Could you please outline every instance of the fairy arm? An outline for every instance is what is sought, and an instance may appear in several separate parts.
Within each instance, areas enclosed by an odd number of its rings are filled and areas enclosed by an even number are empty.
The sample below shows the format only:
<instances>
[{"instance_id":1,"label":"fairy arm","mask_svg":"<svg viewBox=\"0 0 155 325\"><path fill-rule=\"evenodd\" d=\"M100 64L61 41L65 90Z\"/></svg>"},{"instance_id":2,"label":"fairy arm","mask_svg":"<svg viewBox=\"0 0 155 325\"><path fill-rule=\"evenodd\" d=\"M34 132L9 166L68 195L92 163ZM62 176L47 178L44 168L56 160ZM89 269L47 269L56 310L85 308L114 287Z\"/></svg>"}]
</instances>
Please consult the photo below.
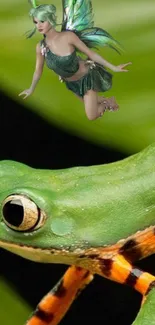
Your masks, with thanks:
<instances>
[{"instance_id":1,"label":"fairy arm","mask_svg":"<svg viewBox=\"0 0 155 325\"><path fill-rule=\"evenodd\" d=\"M88 48L79 38L75 33L71 32L70 31L68 35L70 44L77 48L79 51L85 54L89 57L89 59L106 67L115 72L125 72L129 71L123 68L127 66L127 65L131 64L131 62L124 64L122 64L118 66L116 66L107 61L102 57L95 52Z\"/></svg>"},{"instance_id":2,"label":"fairy arm","mask_svg":"<svg viewBox=\"0 0 155 325\"><path fill-rule=\"evenodd\" d=\"M41 53L40 43L38 43L36 47L36 65L35 70L32 81L30 88L30 90L31 88L33 92L41 76L43 71L44 61L44 57Z\"/></svg>"},{"instance_id":3,"label":"fairy arm","mask_svg":"<svg viewBox=\"0 0 155 325\"><path fill-rule=\"evenodd\" d=\"M35 70L33 76L31 85L29 89L25 90L19 94L19 96L24 95L25 95L24 99L30 95L32 94L36 87L38 82L40 79L43 71L44 63L44 57L41 53L40 43L38 43L36 47L36 63Z\"/></svg>"}]
</instances>

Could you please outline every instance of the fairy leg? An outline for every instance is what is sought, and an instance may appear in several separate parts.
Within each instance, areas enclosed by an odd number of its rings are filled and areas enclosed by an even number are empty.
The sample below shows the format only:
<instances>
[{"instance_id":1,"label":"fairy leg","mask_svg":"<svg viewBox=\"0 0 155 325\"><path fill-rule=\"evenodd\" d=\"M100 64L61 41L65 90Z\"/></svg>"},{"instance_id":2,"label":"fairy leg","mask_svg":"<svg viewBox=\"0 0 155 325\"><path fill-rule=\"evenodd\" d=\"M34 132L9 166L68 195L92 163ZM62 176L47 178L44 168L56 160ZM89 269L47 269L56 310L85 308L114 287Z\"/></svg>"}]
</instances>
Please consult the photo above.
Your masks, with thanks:
<instances>
[{"instance_id":1,"label":"fairy leg","mask_svg":"<svg viewBox=\"0 0 155 325\"><path fill-rule=\"evenodd\" d=\"M85 109L86 114L88 119L90 120L94 120L103 115L106 109L106 103L100 102L98 102L99 98L97 92L96 92L93 90L89 90L84 96L83 98Z\"/></svg>"},{"instance_id":2,"label":"fairy leg","mask_svg":"<svg viewBox=\"0 0 155 325\"><path fill-rule=\"evenodd\" d=\"M85 111L87 116L89 120L94 120L103 115L106 110L113 111L119 110L118 109L118 105L115 100L114 97L108 98L103 97L99 96L98 95L94 90L90 90L84 95L83 99L85 107Z\"/></svg>"},{"instance_id":3,"label":"fairy leg","mask_svg":"<svg viewBox=\"0 0 155 325\"><path fill-rule=\"evenodd\" d=\"M27 321L26 325L57 325L62 319L72 303L77 296L85 287L88 284L92 281L93 275L88 271L82 268L74 266L70 266L60 281L56 285L41 301L38 305L31 318Z\"/></svg>"},{"instance_id":4,"label":"fairy leg","mask_svg":"<svg viewBox=\"0 0 155 325\"><path fill-rule=\"evenodd\" d=\"M89 120L93 120L97 119L100 115L98 109L98 97L96 92L92 90L90 90L84 95L83 99L84 101L85 111L86 115Z\"/></svg>"},{"instance_id":5,"label":"fairy leg","mask_svg":"<svg viewBox=\"0 0 155 325\"><path fill-rule=\"evenodd\" d=\"M113 111L114 111L118 110L118 106L119 107L114 98L115 97L107 98L106 98L102 96L98 96L96 92L92 90L89 90L84 96L83 98L81 97L76 94L74 95L82 102L84 102L85 107L85 111L87 116L89 120L94 120L103 115L106 110Z\"/></svg>"}]
</instances>

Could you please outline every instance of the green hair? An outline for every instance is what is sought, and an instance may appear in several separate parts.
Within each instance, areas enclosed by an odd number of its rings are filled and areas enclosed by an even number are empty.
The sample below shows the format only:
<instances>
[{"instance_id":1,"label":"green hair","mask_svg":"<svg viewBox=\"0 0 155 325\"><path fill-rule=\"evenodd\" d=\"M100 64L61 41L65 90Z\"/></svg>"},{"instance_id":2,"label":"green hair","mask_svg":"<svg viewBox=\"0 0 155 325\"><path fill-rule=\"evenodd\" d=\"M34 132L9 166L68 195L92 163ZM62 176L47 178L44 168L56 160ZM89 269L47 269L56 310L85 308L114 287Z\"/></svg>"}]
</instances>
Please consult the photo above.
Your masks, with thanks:
<instances>
[{"instance_id":1,"label":"green hair","mask_svg":"<svg viewBox=\"0 0 155 325\"><path fill-rule=\"evenodd\" d=\"M56 7L55 6L51 4L52 5L45 4L43 5L36 6L36 7L31 9L29 13L30 17L36 18L40 21L48 21L54 28L57 24L56 9ZM27 38L29 38L33 36L36 31L36 27L29 33L28 31L28 35Z\"/></svg>"}]
</instances>

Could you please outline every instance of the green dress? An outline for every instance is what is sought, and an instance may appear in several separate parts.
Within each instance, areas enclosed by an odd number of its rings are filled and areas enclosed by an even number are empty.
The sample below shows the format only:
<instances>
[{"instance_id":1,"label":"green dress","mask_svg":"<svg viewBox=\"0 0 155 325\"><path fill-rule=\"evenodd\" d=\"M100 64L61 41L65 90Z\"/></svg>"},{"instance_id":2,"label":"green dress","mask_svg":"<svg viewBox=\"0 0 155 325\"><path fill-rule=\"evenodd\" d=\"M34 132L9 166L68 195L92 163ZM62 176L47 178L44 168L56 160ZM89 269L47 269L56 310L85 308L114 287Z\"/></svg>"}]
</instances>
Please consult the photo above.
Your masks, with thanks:
<instances>
[{"instance_id":1,"label":"green dress","mask_svg":"<svg viewBox=\"0 0 155 325\"><path fill-rule=\"evenodd\" d=\"M41 40L41 51L45 58L46 63L48 68L51 69L62 78L65 83L67 88L82 98L87 92L87 91L91 89L97 92L104 92L108 90L112 87L112 74L107 71L104 67L97 63L86 59L86 63L89 67L88 72L84 76L79 79L75 81L68 81L64 79L74 75L78 71L79 67L79 61L81 58L77 54L75 49L70 55L64 56L59 56L50 51L50 50L46 45L45 40Z\"/></svg>"}]
</instances>

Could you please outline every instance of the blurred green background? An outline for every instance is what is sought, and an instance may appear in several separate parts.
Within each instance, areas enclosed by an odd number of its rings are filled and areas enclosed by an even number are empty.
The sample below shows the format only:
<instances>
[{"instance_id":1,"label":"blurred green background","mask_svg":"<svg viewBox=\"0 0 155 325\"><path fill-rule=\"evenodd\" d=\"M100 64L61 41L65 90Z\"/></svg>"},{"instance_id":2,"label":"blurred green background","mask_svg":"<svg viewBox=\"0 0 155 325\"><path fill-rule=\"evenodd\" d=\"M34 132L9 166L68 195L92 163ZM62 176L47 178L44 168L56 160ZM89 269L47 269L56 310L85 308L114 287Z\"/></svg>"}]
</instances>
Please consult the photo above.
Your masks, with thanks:
<instances>
[{"instance_id":1,"label":"blurred green background","mask_svg":"<svg viewBox=\"0 0 155 325\"><path fill-rule=\"evenodd\" d=\"M127 153L137 152L155 140L155 106L154 83L155 67L154 63L155 47L154 37L155 23L155 7L154 0L112 0L108 1L94 0L93 5L95 16L95 25L102 27L111 33L125 48L125 53L121 56L109 49L103 49L100 53L108 60L114 64L124 63L130 61L133 63L129 68L129 73L115 73L112 90L107 93L107 96L114 95L120 105L120 111L116 113L106 113L103 118L93 122L88 121L85 115L82 103L79 102L71 92L67 91L65 85L60 83L57 76L46 68L42 78L34 94L25 101L24 105L33 110L44 118L79 136L100 144L104 144ZM30 40L25 39L24 33L33 27L31 20L28 16L29 5L26 0L22 1L16 0L1 0L0 24L2 33L0 37L1 41L0 54L1 63L0 68L0 79L1 87L17 100L21 101L23 100L18 98L18 93L30 86L35 64L35 48L36 42L40 39L40 35L36 35ZM54 0L53 2L57 7L58 22L61 22L62 13L61 6L61 0Z\"/></svg>"},{"instance_id":2,"label":"blurred green background","mask_svg":"<svg viewBox=\"0 0 155 325\"><path fill-rule=\"evenodd\" d=\"M17 101L22 102L28 110L32 110L46 120L55 124L71 133L100 145L105 145L123 152L126 154L131 154L140 150L155 141L155 95L154 86L155 66L154 62L155 50L155 44L154 40L155 30L155 5L154 0L150 0L146 1L142 0L111 0L107 1L97 0L92 1L95 15L95 25L105 29L124 46L125 52L120 56L112 50L105 48L99 52L109 61L116 65L122 63L133 61L128 73L115 73L113 81L113 87L111 91L107 93L107 96L115 95L121 109L116 113L106 113L103 118L92 122L88 121L85 115L83 107L80 101L70 92L66 89L65 85L60 83L57 76L45 67L44 73L33 95L25 101L18 97L18 93L30 86L35 64L35 50L36 42L40 39L40 35L36 34L32 39L26 41L24 33L33 27L31 20L28 15L29 5L27 1L11 0L1 0L0 22L1 30L0 38L1 42L0 53L0 82L1 90ZM0 277L0 299L1 303L0 312L0 324L13 325L11 324L22 325L29 314L30 309L4 281ZM61 0L55 0L51 2L57 6L57 10L58 22L61 22L62 13L61 4ZM46 3L45 0L40 3Z\"/></svg>"}]
</instances>

